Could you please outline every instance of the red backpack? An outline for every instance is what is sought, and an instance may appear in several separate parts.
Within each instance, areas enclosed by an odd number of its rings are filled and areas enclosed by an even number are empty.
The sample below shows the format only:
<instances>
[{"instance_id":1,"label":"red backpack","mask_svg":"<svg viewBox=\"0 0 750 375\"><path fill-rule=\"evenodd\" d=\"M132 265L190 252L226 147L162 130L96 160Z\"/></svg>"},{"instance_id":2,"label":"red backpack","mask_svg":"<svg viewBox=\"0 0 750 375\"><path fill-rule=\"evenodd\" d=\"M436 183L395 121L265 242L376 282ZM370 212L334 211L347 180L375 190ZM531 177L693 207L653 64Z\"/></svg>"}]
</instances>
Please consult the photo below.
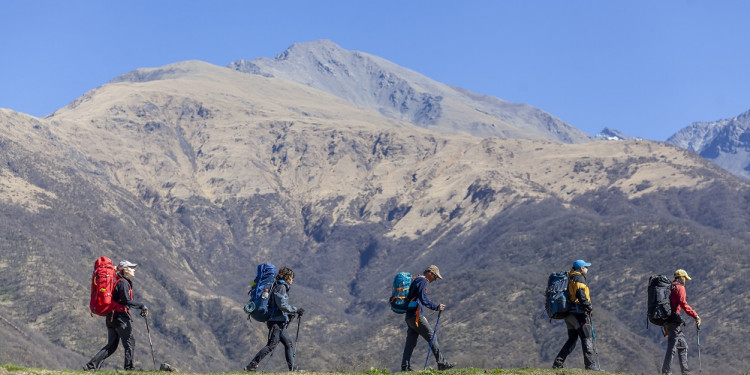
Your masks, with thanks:
<instances>
[{"instance_id":1,"label":"red backpack","mask_svg":"<svg viewBox=\"0 0 750 375\"><path fill-rule=\"evenodd\" d=\"M102 316L106 316L110 313L117 310L120 305L113 301L113 294L114 288L119 280L115 267L109 258L102 256L95 261L91 284L91 288L90 309L91 313Z\"/></svg>"}]
</instances>

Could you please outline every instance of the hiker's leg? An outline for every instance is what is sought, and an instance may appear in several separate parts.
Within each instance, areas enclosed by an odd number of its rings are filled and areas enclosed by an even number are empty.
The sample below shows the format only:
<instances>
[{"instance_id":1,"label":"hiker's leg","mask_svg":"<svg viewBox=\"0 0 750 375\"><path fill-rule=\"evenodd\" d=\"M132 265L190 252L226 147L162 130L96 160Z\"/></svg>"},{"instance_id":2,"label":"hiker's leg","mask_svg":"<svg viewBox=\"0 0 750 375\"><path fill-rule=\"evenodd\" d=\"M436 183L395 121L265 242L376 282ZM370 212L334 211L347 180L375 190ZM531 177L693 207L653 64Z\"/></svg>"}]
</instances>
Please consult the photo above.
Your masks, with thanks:
<instances>
[{"instance_id":1,"label":"hiker's leg","mask_svg":"<svg viewBox=\"0 0 750 375\"><path fill-rule=\"evenodd\" d=\"M294 355L293 351L294 347L294 342L291 338L288 331L285 326L280 332L280 342L284 345L285 349L285 356L288 367L290 371L294 368Z\"/></svg>"},{"instance_id":2,"label":"hiker's leg","mask_svg":"<svg viewBox=\"0 0 750 375\"><path fill-rule=\"evenodd\" d=\"M267 355L274 350L280 339L280 334L281 330L279 326L279 322L267 322L267 326L269 329L268 340L266 346L259 351L247 367L257 367L261 360Z\"/></svg>"},{"instance_id":3,"label":"hiker's leg","mask_svg":"<svg viewBox=\"0 0 750 375\"><path fill-rule=\"evenodd\" d=\"M668 323L665 326L668 333L668 337L667 348L661 372L664 374L671 374L671 365L673 356L676 348L675 347L677 335L677 329L679 329L679 326L675 326L674 324Z\"/></svg>"},{"instance_id":4,"label":"hiker's leg","mask_svg":"<svg viewBox=\"0 0 750 375\"><path fill-rule=\"evenodd\" d=\"M688 363L688 345L683 332L680 327L679 332L676 336L675 344L675 348L680 362L681 369L681 373L684 375L690 374Z\"/></svg>"},{"instance_id":5,"label":"hiker's leg","mask_svg":"<svg viewBox=\"0 0 750 375\"><path fill-rule=\"evenodd\" d=\"M435 337L433 330L427 320L424 316L420 316L419 325L417 328L418 333L427 341L428 345L432 342L432 351L438 364L444 364L445 360L440 351L437 337Z\"/></svg>"},{"instance_id":6,"label":"hiker's leg","mask_svg":"<svg viewBox=\"0 0 750 375\"><path fill-rule=\"evenodd\" d=\"M562 367L564 362L569 354L573 351L575 347L579 337L578 332L580 325L574 314L570 314L564 318L566 325L568 338L556 357L553 367Z\"/></svg>"},{"instance_id":7,"label":"hiker's leg","mask_svg":"<svg viewBox=\"0 0 750 375\"><path fill-rule=\"evenodd\" d=\"M579 336L581 341L584 360L585 368L589 370L598 370L595 360L593 346L593 335L592 328L586 316L583 316L583 322L579 316L579 323L581 324L581 328L579 330Z\"/></svg>"},{"instance_id":8,"label":"hiker's leg","mask_svg":"<svg viewBox=\"0 0 750 375\"><path fill-rule=\"evenodd\" d=\"M410 359L412 355L413 351L416 346L418 340L419 334L413 327L415 327L414 320L416 318L406 318L407 326L407 331L401 365L401 370L411 370L410 363Z\"/></svg>"},{"instance_id":9,"label":"hiker's leg","mask_svg":"<svg viewBox=\"0 0 750 375\"><path fill-rule=\"evenodd\" d=\"M133 370L133 355L135 344L135 340L132 334L132 325L129 318L123 317L120 321L116 330L121 339L124 351L124 361L123 368L126 370Z\"/></svg>"},{"instance_id":10,"label":"hiker's leg","mask_svg":"<svg viewBox=\"0 0 750 375\"><path fill-rule=\"evenodd\" d=\"M114 328L108 323L107 325L108 341L106 345L96 354L91 359L85 366L89 369L99 369L103 361L108 357L115 352L118 346L119 336Z\"/></svg>"}]
</instances>

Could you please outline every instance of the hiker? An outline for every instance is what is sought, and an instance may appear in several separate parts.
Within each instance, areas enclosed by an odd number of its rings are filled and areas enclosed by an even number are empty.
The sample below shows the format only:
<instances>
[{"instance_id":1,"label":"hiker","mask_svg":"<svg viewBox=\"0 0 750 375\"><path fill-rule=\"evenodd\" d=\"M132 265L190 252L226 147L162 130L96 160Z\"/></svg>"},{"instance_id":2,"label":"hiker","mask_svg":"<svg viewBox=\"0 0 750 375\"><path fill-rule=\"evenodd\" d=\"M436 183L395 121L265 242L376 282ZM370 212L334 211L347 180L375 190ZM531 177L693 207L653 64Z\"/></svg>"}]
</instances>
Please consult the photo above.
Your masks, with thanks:
<instances>
[{"instance_id":1,"label":"hiker","mask_svg":"<svg viewBox=\"0 0 750 375\"><path fill-rule=\"evenodd\" d=\"M129 312L129 308L136 308L141 310L140 315L146 317L149 312L148 308L142 303L137 302L133 300L132 283L137 265L126 260L122 260L116 268L117 274L117 281L112 294L112 299L115 304L114 310L106 316L106 324L108 335L108 342L83 368L84 371L91 370L98 370L101 366L103 361L115 352L118 346L118 340L122 341L124 352L124 370L134 370L133 363L133 353L135 345L135 341L132 335L132 331L131 318Z\"/></svg>"},{"instance_id":2,"label":"hiker","mask_svg":"<svg viewBox=\"0 0 750 375\"><path fill-rule=\"evenodd\" d=\"M566 324L568 336L567 340L559 352L553 364L553 369L562 368L567 357L574 349L577 341L580 337L583 352L585 368L589 370L599 370L594 360L593 335L590 315L593 309L590 297L589 287L586 284L588 268L591 264L582 260L575 260L569 273L570 280L568 286L568 290L572 307L569 313L564 319Z\"/></svg>"},{"instance_id":3,"label":"hiker","mask_svg":"<svg viewBox=\"0 0 750 375\"><path fill-rule=\"evenodd\" d=\"M687 315L694 318L696 325L700 326L701 320L697 313L687 304L685 285L686 281L692 280L684 269L677 269L674 274L674 280L671 285L670 302L672 313L664 326L665 331L668 336L668 345L661 372L664 374L671 374L671 368L672 358L677 350L682 374L689 374L687 355L688 347L682 328L686 324L679 313L684 309Z\"/></svg>"},{"instance_id":4,"label":"hiker","mask_svg":"<svg viewBox=\"0 0 750 375\"><path fill-rule=\"evenodd\" d=\"M287 267L283 267L279 271L276 277L276 281L272 288L272 297L269 302L269 308L271 311L271 315L266 324L269 330L267 344L255 356L252 360L245 368L246 371L256 371L261 360L275 349L280 340L284 346L286 362L290 371L294 370L294 354L293 356L294 343L287 330L290 321L294 319L294 314L300 317L304 314L304 308L298 308L289 304L288 291L294 280L294 274L293 270Z\"/></svg>"},{"instance_id":5,"label":"hiker","mask_svg":"<svg viewBox=\"0 0 750 375\"><path fill-rule=\"evenodd\" d=\"M437 337L434 337L434 333L427 320L420 312L425 307L432 310L441 311L445 309L445 305L432 302L427 296L427 284L442 278L437 265L431 265L424 271L424 275L419 275L412 281L407 298L410 302L405 313L405 318L407 325L407 334L403 354L401 366L401 371L412 371L410 363L410 359L419 337L422 336L428 343L432 343L431 348L438 365L438 370L446 370L454 367L456 365L445 360L439 348Z\"/></svg>"}]
</instances>

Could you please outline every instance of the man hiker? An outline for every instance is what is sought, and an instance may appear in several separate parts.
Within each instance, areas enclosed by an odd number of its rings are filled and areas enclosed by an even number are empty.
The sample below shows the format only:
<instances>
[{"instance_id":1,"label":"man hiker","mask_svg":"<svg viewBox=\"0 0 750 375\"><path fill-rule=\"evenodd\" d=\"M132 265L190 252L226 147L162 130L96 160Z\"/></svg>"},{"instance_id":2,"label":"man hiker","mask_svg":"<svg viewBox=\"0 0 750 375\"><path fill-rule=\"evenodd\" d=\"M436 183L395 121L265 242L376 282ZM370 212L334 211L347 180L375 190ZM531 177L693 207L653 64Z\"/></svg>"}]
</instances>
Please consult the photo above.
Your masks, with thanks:
<instances>
[{"instance_id":1,"label":"man hiker","mask_svg":"<svg viewBox=\"0 0 750 375\"><path fill-rule=\"evenodd\" d=\"M126 260L122 260L116 268L117 272L117 282L113 290L112 297L113 302L116 304L113 312L106 316L106 324L108 335L108 343L83 367L84 371L99 369L105 359L114 353L118 346L118 341L121 341L124 349L124 370L133 370L133 354L135 343L132 332L131 318L129 312L129 308L136 308L141 310L140 315L144 317L148 315L149 311L147 307L143 304L133 300L132 285L132 281L137 265Z\"/></svg>"},{"instance_id":2,"label":"man hiker","mask_svg":"<svg viewBox=\"0 0 750 375\"><path fill-rule=\"evenodd\" d=\"M432 302L427 296L427 284L433 282L437 279L442 279L438 267L434 265L430 265L424 272L424 275L420 275L412 281L407 297L410 302L405 313L405 318L407 325L407 334L403 354L401 366L401 371L411 371L410 359L420 335L430 344L438 365L438 370L448 370L456 365L445 360L439 348L437 337L434 337L434 333L427 320L424 316L420 314L421 310L426 307L432 310L441 311L445 309L445 305Z\"/></svg>"},{"instance_id":3,"label":"man hiker","mask_svg":"<svg viewBox=\"0 0 750 375\"><path fill-rule=\"evenodd\" d=\"M568 338L558 354L553 364L553 368L563 368L567 356L574 350L577 341L580 337L583 352L585 368L589 370L599 370L595 362L592 336L593 335L590 317L593 308L591 302L589 289L586 284L586 278L588 270L591 264L582 260L576 260L573 264L569 276L568 290L571 302L573 306L570 312L564 319L567 327Z\"/></svg>"},{"instance_id":4,"label":"man hiker","mask_svg":"<svg viewBox=\"0 0 750 375\"><path fill-rule=\"evenodd\" d=\"M300 317L304 314L304 309L293 306L289 304L288 291L294 280L294 274L293 270L287 267L283 267L279 271L276 277L277 280L272 288L272 296L269 302L269 308L271 312L271 316L266 323L269 330L268 339L266 346L262 348L245 368L246 371L256 371L261 360L275 349L280 340L284 346L286 362L290 371L294 369L294 354L293 356L294 343L288 333L287 328L291 320L295 317L293 315L290 320L290 314L295 314Z\"/></svg>"},{"instance_id":5,"label":"man hiker","mask_svg":"<svg viewBox=\"0 0 750 375\"><path fill-rule=\"evenodd\" d=\"M672 313L664 326L668 336L668 342L667 349L662 368L662 374L671 374L671 368L672 358L677 350L682 374L689 374L687 355L688 347L682 328L685 324L680 314L681 310L685 310L686 314L694 319L697 326L700 326L701 320L697 313L687 304L685 285L686 281L692 280L684 269L677 269L674 274L674 280L671 287L670 302Z\"/></svg>"}]
</instances>

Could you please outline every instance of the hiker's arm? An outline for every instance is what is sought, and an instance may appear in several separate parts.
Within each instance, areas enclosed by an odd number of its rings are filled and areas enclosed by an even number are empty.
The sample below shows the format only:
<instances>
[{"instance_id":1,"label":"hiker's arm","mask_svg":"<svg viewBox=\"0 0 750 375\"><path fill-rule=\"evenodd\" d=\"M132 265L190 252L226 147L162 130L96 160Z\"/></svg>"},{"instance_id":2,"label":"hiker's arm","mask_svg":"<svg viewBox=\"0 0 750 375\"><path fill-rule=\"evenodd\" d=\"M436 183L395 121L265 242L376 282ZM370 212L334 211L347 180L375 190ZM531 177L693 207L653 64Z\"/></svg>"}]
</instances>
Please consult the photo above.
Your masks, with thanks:
<instances>
[{"instance_id":1,"label":"hiker's arm","mask_svg":"<svg viewBox=\"0 0 750 375\"><path fill-rule=\"evenodd\" d=\"M130 298L130 286L128 282L124 280L120 281L115 289L115 300L120 304L128 308L144 309L145 305L141 303L135 301Z\"/></svg>"},{"instance_id":2,"label":"hiker's arm","mask_svg":"<svg viewBox=\"0 0 750 375\"><path fill-rule=\"evenodd\" d=\"M571 280L571 283L575 291L575 296L578 304L584 307L584 309L589 313L592 309L592 305L587 293L588 289L585 283L578 280Z\"/></svg>"},{"instance_id":3,"label":"hiker's arm","mask_svg":"<svg viewBox=\"0 0 750 375\"><path fill-rule=\"evenodd\" d=\"M589 301L587 297L584 289L577 289L576 293L576 297L581 305L588 311L592 311L592 305L590 301Z\"/></svg>"},{"instance_id":4,"label":"hiker's arm","mask_svg":"<svg viewBox=\"0 0 750 375\"><path fill-rule=\"evenodd\" d=\"M286 313L292 314L297 312L298 309L296 307L289 304L288 295L286 292L286 288L282 285L275 290L274 294L275 304L278 309Z\"/></svg>"},{"instance_id":5,"label":"hiker's arm","mask_svg":"<svg viewBox=\"0 0 750 375\"><path fill-rule=\"evenodd\" d=\"M677 289L678 293L678 303L686 313L689 316L697 320L698 319L698 315L691 307L687 302L686 296L686 292L684 288L679 288Z\"/></svg>"},{"instance_id":6,"label":"hiker's arm","mask_svg":"<svg viewBox=\"0 0 750 375\"><path fill-rule=\"evenodd\" d=\"M419 301L421 305L426 307L432 310L437 310L439 309L439 305L433 302L427 297L426 288L426 282L419 285L418 296Z\"/></svg>"}]
</instances>

